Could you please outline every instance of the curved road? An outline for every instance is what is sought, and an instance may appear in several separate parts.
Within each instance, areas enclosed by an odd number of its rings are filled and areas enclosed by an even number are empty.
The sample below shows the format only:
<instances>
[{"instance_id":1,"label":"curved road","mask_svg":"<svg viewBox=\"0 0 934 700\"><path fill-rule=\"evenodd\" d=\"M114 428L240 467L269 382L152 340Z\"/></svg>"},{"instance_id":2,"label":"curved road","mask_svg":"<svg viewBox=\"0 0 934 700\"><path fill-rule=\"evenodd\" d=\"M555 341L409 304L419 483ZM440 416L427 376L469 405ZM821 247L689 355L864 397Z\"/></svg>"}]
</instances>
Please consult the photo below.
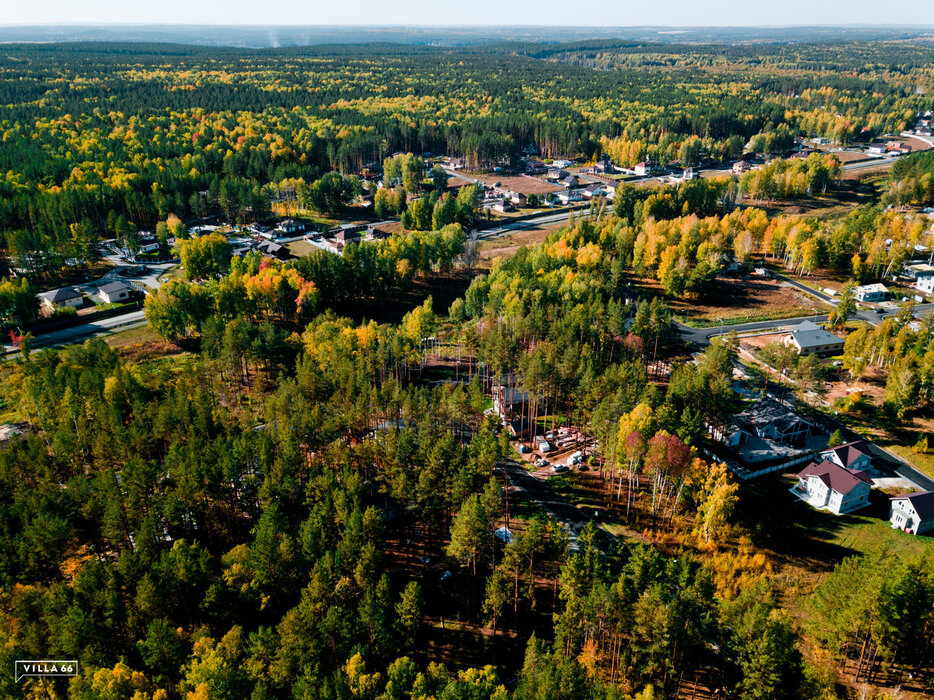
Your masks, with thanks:
<instances>
[{"instance_id":1,"label":"curved road","mask_svg":"<svg viewBox=\"0 0 934 700\"><path fill-rule=\"evenodd\" d=\"M31 347L33 351L48 348L57 347L83 341L92 337L111 334L115 332L146 325L144 309L138 309L127 313L42 334L35 337ZM10 345L6 344L2 346L3 351L0 355L0 361L19 357L20 352Z\"/></svg>"}]
</instances>

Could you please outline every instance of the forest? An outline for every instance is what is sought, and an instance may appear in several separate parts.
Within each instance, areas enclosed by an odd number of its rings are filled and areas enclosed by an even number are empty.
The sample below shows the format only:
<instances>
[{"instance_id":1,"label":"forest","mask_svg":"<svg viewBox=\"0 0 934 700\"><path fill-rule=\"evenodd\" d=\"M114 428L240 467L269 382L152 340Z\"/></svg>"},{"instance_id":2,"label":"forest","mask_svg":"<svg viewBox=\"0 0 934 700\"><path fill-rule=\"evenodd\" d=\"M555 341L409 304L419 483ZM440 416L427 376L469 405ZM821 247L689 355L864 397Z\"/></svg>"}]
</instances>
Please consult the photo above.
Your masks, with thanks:
<instances>
[{"instance_id":1,"label":"forest","mask_svg":"<svg viewBox=\"0 0 934 700\"><path fill-rule=\"evenodd\" d=\"M0 416L19 430L0 446L0 666L19 659L76 658L78 677L40 682L0 674L1 696L103 699L648 700L705 696L758 700L849 697L837 671L867 682L905 678L934 689L934 578L929 545L909 557L853 554L804 585L776 574L781 556L758 550L769 524L750 522L736 479L703 449L710 428L725 426L739 405L732 387L740 341L729 334L699 352L682 344L669 303L709 297L728 265L769 264L804 277L821 268L858 281L877 280L909 258L926 233L922 218L886 206L930 201L931 159L923 154L899 160L877 201L828 218L777 214L763 208L775 200L817 196L839 184L836 158L776 159L760 170L651 188L621 183L614 197L480 270L468 231L477 222L477 186L446 193L444 172L424 168L418 154L461 156L475 168L493 168L524 153L593 160L729 163L750 148L785 156L799 137L823 136L841 144L901 129L929 106L930 60L913 41L738 47L597 41L560 45L506 43L448 48L378 44L253 50L146 44L3 45L0 49L0 250L22 276L0 279L0 321L15 329L39 314L35 291L71 266L100 260L104 238L132 244L141 231L172 239L182 268L145 298L146 342L126 347L97 338L58 349L35 350L20 335L19 356L0 365ZM588 524L576 536L514 479L518 455L501 422L489 414L493 387L511 382L532 398L523 417L553 427L582 426L598 445L588 465L600 487L599 507L620 515L617 529ZM387 185L373 194L374 215L401 217L402 232L283 262L251 252L236 256L221 232L189 238L187 224L214 215L236 225L268 220L274 206L294 199L322 216L346 215L366 194L359 175L376 162ZM849 334L841 366L855 379L872 367L888 370L887 403L896 415L931 399L934 376L931 323L914 329L910 306L902 314Z\"/></svg>"},{"instance_id":2,"label":"forest","mask_svg":"<svg viewBox=\"0 0 934 700\"><path fill-rule=\"evenodd\" d=\"M757 47L755 57L723 46L633 45L596 47L565 45L560 50L503 44L448 49L381 44L252 50L147 44L5 45L0 53L0 230L6 251L26 268L42 271L93 254L95 241L133 230L149 230L172 213L184 221L220 213L233 220L261 219L271 200L303 183L308 186L334 170L348 176L397 152L461 155L474 167L488 167L531 150L545 157L597 157L604 152L626 167L647 157L658 165L704 157L725 163L753 147L780 152L791 147L793 136L826 137L839 144L900 130L927 106L931 75L922 45L882 42Z\"/></svg>"}]
</instances>

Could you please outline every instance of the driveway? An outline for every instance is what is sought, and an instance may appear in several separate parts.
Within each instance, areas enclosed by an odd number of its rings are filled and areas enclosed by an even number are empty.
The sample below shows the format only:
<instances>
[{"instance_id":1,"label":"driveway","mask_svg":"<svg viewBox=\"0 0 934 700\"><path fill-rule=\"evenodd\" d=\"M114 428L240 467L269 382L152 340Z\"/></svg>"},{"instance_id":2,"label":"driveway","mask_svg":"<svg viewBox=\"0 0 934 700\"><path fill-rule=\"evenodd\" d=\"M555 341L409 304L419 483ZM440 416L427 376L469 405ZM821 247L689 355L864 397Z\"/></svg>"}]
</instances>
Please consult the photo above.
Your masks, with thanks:
<instances>
[{"instance_id":1,"label":"driveway","mask_svg":"<svg viewBox=\"0 0 934 700\"><path fill-rule=\"evenodd\" d=\"M510 485L515 487L524 494L564 527L570 536L570 551L578 551L580 534L588 523L594 522L592 518L572 504L550 487L545 479L538 479L530 473L519 463L511 459L506 459L506 465ZM616 542L617 538L598 525L594 542L597 547L605 552Z\"/></svg>"}]
</instances>

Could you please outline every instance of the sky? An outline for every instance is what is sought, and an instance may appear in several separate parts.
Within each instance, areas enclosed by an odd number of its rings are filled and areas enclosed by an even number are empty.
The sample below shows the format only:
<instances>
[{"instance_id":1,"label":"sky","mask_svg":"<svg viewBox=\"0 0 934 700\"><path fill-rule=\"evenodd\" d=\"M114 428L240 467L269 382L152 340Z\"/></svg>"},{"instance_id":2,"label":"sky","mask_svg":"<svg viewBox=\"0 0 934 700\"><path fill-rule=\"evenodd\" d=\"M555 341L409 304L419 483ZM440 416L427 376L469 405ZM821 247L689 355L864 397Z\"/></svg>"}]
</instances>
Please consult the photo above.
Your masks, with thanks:
<instances>
[{"instance_id":1,"label":"sky","mask_svg":"<svg viewBox=\"0 0 934 700\"><path fill-rule=\"evenodd\" d=\"M662 26L733 26L845 24L886 25L934 25L934 0L816 0L605 0L589 3L577 3L564 0L514 0L505 3L463 2L444 0L404 0L395 3L384 0L353 0L346 2L331 0L130 0L3 0L0 25L44 24L137 23L272 25L439 25Z\"/></svg>"}]
</instances>

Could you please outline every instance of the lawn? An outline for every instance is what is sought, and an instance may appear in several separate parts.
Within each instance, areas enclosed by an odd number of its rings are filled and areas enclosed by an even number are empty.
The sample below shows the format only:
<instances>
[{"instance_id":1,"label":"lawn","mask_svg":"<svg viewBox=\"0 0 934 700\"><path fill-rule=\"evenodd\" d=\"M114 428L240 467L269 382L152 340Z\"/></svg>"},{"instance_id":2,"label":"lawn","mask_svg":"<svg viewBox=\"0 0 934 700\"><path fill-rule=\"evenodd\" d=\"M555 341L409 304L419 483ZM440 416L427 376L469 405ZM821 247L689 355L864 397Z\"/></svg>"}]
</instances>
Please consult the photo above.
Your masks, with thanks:
<instances>
[{"instance_id":1,"label":"lawn","mask_svg":"<svg viewBox=\"0 0 934 700\"><path fill-rule=\"evenodd\" d=\"M791 494L789 490L796 481L789 475L772 475L742 484L735 519L739 526L750 533L755 549L767 554L777 572L774 579L785 606L794 611L801 597L808 594L846 557L864 555L882 549L889 550L901 558L906 558L934 546L934 541L891 529L888 523L889 500L887 495L874 489L869 506L855 513L838 516L814 509Z\"/></svg>"}]
</instances>

